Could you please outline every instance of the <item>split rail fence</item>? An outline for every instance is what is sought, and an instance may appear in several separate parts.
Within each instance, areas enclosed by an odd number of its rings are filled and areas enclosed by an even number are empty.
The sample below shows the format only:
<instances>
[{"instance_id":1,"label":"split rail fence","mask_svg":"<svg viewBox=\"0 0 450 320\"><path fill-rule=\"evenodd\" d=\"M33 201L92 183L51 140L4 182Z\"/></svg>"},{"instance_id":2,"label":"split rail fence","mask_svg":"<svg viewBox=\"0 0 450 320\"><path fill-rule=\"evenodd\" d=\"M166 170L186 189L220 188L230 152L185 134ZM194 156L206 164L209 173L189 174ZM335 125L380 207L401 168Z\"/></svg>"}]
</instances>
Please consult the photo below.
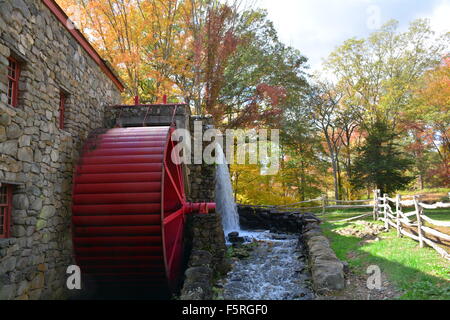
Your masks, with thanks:
<instances>
[{"instance_id":1,"label":"split rail fence","mask_svg":"<svg viewBox=\"0 0 450 320\"><path fill-rule=\"evenodd\" d=\"M432 204L427 204L420 201L420 196L405 196L397 195L396 198L390 198L386 193L381 198L379 189L374 192L374 204L373 219L384 221L386 230L392 227L397 230L398 237L406 236L419 242L421 249L426 244L437 251L445 259L450 260L450 255L442 246L450 246L450 235L447 229L443 233L443 229L450 228L450 221L440 221L431 218L424 213L424 209L431 210L446 208L450 208L450 203L439 202ZM406 212L407 207L413 207L413 211ZM438 231L436 227L443 228Z\"/></svg>"},{"instance_id":2,"label":"split rail fence","mask_svg":"<svg viewBox=\"0 0 450 320\"><path fill-rule=\"evenodd\" d=\"M421 196L404 196L398 195L394 198L390 198L388 194L380 195L380 190L374 190L374 195L373 199L363 200L335 200L329 199L325 196L318 198L287 205L271 206L250 206L252 207L291 211L296 210L300 211L305 210L321 210L322 214L326 214L326 209L343 209L366 208L373 208L373 212L364 214L341 221L357 220L372 215L374 220L384 221L386 230L392 228L396 229L399 237L406 236L419 242L421 248L427 245L434 249L442 256L446 259L450 261L450 255L442 246L450 247L450 221L440 221L431 218L424 213L424 209L430 210L444 208L450 208L450 203L439 202L434 204L427 204L420 201ZM307 203L316 204L316 206L304 207ZM405 212L407 207L413 207L413 211ZM440 226L441 230L435 228Z\"/></svg>"}]
</instances>

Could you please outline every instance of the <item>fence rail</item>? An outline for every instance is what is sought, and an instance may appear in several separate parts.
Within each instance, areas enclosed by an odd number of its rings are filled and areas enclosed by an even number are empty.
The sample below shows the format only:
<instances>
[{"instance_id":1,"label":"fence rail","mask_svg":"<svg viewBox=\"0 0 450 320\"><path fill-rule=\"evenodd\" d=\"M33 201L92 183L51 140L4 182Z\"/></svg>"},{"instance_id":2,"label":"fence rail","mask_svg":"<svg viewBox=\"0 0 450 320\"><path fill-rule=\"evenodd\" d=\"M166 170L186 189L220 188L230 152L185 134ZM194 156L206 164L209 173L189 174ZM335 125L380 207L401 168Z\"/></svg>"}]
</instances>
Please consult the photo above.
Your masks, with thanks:
<instances>
[{"instance_id":1,"label":"fence rail","mask_svg":"<svg viewBox=\"0 0 450 320\"><path fill-rule=\"evenodd\" d=\"M326 209L338 209L361 208L372 208L374 200L373 199L361 200L336 200L330 199L325 196L314 199L308 200L286 205L253 205L250 207L261 208L265 208L279 210L296 210L300 211L304 210L321 209L323 214L325 214ZM320 203L320 205L305 207L307 206L299 206L309 203ZM369 203L364 205L363 203Z\"/></svg>"},{"instance_id":2,"label":"fence rail","mask_svg":"<svg viewBox=\"0 0 450 320\"><path fill-rule=\"evenodd\" d=\"M444 228L450 228L450 221L441 221L433 219L424 214L424 209L433 210L443 208L450 208L450 203L439 202L432 204L427 204L420 201L421 196L415 195L397 195L394 199L385 194L381 198L380 190L374 190L374 195L373 199L361 200L335 200L329 199L325 196L310 200L303 201L288 205L260 206L250 206L256 208L267 208L273 210L284 210L297 211L317 209L321 209L324 215L327 209L373 208L373 212L346 219L341 221L349 221L372 215L374 220L380 220L384 222L386 230L392 228L396 229L398 237L406 236L419 242L420 247L424 247L425 244L433 248L446 259L450 261L450 254L439 245L443 242L447 242L446 246L450 246L450 234L441 230L437 230L428 225ZM300 206L309 203L320 203L319 206L304 207ZM406 212L403 208L414 207L413 211ZM438 239L434 241L430 236ZM415 221L411 220L415 216Z\"/></svg>"},{"instance_id":3,"label":"fence rail","mask_svg":"<svg viewBox=\"0 0 450 320\"><path fill-rule=\"evenodd\" d=\"M441 256L450 261L450 255L441 245L449 245L442 242L450 242L450 235L434 228L432 226L446 228L450 228L450 221L440 221L431 218L424 213L424 209L430 210L442 208L450 208L450 203L439 202L434 204L428 204L421 202L419 196L412 196L413 200L404 201L400 194L395 198L391 198L386 194L380 197L380 190L374 190L374 208L373 219L384 221L386 230L392 228L396 229L398 237L407 236L419 242L421 248L426 244L437 251ZM402 208L414 206L414 211L408 212L404 212ZM411 219L414 215L416 217L415 222ZM425 226L427 222L430 226Z\"/></svg>"}]
</instances>

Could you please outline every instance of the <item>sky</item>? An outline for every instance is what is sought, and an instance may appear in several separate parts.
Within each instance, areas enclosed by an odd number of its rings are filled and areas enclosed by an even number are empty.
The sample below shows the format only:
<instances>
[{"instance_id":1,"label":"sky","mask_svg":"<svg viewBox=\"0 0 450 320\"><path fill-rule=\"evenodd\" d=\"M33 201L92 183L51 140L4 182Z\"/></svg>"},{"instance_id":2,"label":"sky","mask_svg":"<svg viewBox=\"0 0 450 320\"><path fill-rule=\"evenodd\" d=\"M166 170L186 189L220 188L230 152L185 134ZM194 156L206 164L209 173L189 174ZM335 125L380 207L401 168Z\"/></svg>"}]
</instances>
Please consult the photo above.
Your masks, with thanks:
<instances>
[{"instance_id":1,"label":"sky","mask_svg":"<svg viewBox=\"0 0 450 320\"><path fill-rule=\"evenodd\" d=\"M256 0L257 7L268 9L269 18L273 21L282 42L298 49L309 59L310 72L321 71L322 61L338 46L348 39L353 37L362 38L377 30L381 25L391 19L399 20L399 30L406 30L410 22L418 18L429 18L433 29L440 33L450 32L450 0Z\"/></svg>"}]
</instances>

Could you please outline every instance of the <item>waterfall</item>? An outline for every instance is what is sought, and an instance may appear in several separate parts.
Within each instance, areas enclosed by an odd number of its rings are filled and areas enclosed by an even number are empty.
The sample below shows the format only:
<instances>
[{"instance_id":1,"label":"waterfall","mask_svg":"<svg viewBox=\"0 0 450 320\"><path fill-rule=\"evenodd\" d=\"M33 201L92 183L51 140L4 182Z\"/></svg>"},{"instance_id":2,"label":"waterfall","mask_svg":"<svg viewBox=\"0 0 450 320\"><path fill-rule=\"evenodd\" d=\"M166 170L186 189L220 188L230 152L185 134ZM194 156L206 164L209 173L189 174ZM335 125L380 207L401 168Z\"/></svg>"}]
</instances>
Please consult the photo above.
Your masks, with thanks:
<instances>
[{"instance_id":1,"label":"waterfall","mask_svg":"<svg viewBox=\"0 0 450 320\"><path fill-rule=\"evenodd\" d=\"M216 210L222 214L222 222L225 235L227 235L231 232L240 232L239 217L236 204L234 200L234 196L231 181L230 174L226 158L223 150L221 146L217 143L216 152L216 189L215 187L216 195Z\"/></svg>"}]
</instances>

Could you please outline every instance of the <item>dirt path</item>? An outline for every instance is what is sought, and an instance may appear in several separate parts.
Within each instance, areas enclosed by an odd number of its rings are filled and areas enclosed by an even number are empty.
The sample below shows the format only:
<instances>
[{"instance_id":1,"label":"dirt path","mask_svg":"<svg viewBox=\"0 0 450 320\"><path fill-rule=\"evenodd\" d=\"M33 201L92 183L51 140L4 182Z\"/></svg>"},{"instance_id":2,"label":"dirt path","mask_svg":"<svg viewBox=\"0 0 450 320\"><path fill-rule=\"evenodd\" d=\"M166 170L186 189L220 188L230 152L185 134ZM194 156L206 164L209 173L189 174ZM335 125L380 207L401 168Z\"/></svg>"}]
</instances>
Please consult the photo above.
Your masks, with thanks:
<instances>
[{"instance_id":1,"label":"dirt path","mask_svg":"<svg viewBox=\"0 0 450 320\"><path fill-rule=\"evenodd\" d=\"M360 276L351 272L346 275L346 289L338 293L330 295L318 296L315 300L390 300L398 298L403 294L395 288L387 279L386 274L382 273L382 286L380 290L372 290L368 289L367 282L367 276Z\"/></svg>"},{"instance_id":2,"label":"dirt path","mask_svg":"<svg viewBox=\"0 0 450 320\"><path fill-rule=\"evenodd\" d=\"M402 294L395 286L390 283L386 274L384 273L381 274L381 287L379 290L375 289L369 289L367 283L369 275L362 274L357 274L347 269L346 276L346 287L343 291L329 295L319 296L316 300L388 300L395 299L401 296ZM346 228L334 231L337 233L344 236L352 236L361 238L361 244L369 242L379 241L378 235L384 232L384 228L382 225L371 222L363 221L358 221L358 225L352 225ZM349 260L353 258L354 253L350 252L348 255Z\"/></svg>"}]
</instances>

